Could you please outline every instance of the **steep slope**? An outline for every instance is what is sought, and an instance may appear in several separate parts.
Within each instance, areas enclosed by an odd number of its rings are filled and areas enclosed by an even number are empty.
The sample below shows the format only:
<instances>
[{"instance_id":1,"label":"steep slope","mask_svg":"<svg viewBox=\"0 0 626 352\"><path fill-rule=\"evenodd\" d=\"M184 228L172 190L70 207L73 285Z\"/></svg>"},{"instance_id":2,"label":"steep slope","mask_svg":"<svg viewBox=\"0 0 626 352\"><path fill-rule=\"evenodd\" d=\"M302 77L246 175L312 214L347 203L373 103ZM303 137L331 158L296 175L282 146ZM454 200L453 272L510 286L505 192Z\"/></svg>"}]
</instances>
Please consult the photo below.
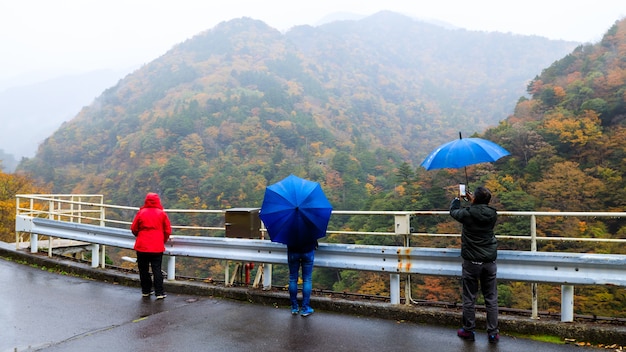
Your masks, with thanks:
<instances>
[{"instance_id":1,"label":"steep slope","mask_svg":"<svg viewBox=\"0 0 626 352\"><path fill-rule=\"evenodd\" d=\"M547 68L530 83L528 89L532 99L522 99L517 105L514 113L497 127L484 132L487 137L501 142L512 154L492 182L504 192L517 192L518 199L509 198L505 205L510 209L519 209L519 199L524 199L525 207L576 211L591 210L602 211L615 209L623 212L626 196L626 169L624 162L626 155L626 19L615 23L598 44L582 46Z\"/></svg>"},{"instance_id":2,"label":"steep slope","mask_svg":"<svg viewBox=\"0 0 626 352\"><path fill-rule=\"evenodd\" d=\"M431 148L462 130L468 134L497 123L523 92L527 81L542 67L569 52L576 44L531 37L447 30L390 13L381 13L356 22L336 22L316 28L299 27L284 35L259 21L245 18L226 22L179 45L110 88L44 142L34 158L21 164L20 169L53 184L56 192L101 192L117 204L138 204L147 190L161 192L169 205L221 207L259 205L265 185L294 172L323 183L338 207L359 208L367 197L366 181L374 176L383 187L393 186L393 167L403 160L417 164Z\"/></svg>"}]
</instances>

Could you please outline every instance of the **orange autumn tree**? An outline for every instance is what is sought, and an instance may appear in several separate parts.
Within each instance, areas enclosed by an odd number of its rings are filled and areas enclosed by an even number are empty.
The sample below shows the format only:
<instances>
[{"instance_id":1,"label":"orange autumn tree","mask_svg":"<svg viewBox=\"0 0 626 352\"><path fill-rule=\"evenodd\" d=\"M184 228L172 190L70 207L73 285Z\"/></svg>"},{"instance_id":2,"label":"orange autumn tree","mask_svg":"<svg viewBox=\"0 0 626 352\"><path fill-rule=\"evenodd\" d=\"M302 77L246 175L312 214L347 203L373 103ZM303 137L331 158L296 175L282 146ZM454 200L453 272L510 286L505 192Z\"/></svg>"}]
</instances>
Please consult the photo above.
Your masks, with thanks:
<instances>
[{"instance_id":1,"label":"orange autumn tree","mask_svg":"<svg viewBox=\"0 0 626 352\"><path fill-rule=\"evenodd\" d=\"M547 170L542 180L531 184L529 190L538 199L542 200L541 208L548 209L553 209L561 211L591 211L602 209L601 200L595 196L604 190L604 184L596 178L587 174L579 168L579 164L571 161L563 161L555 164Z\"/></svg>"},{"instance_id":2,"label":"orange autumn tree","mask_svg":"<svg viewBox=\"0 0 626 352\"><path fill-rule=\"evenodd\" d=\"M0 172L0 241L9 242L14 242L15 238L15 223L16 203L15 194L48 193L47 188L35 185L34 181L27 176L16 174L9 174Z\"/></svg>"},{"instance_id":3,"label":"orange autumn tree","mask_svg":"<svg viewBox=\"0 0 626 352\"><path fill-rule=\"evenodd\" d=\"M576 116L564 110L558 110L545 116L544 127L548 133L558 136L560 142L569 145L577 151L583 151L601 139L602 133L601 122L598 113L591 110L586 110L578 116Z\"/></svg>"}]
</instances>

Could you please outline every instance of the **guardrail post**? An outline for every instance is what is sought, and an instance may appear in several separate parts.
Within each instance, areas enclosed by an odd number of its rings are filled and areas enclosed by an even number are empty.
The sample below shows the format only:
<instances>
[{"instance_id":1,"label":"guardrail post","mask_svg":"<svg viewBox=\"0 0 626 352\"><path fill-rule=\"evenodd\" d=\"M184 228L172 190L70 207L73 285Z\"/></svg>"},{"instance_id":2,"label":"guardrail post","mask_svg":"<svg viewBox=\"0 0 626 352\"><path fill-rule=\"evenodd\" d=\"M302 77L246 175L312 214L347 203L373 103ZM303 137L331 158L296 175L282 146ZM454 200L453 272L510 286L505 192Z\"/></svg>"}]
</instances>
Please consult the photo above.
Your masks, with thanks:
<instances>
[{"instance_id":1,"label":"guardrail post","mask_svg":"<svg viewBox=\"0 0 626 352\"><path fill-rule=\"evenodd\" d=\"M100 215L100 226L106 226L106 211L105 207L102 206L103 200L101 195L100 198Z\"/></svg>"},{"instance_id":2,"label":"guardrail post","mask_svg":"<svg viewBox=\"0 0 626 352\"><path fill-rule=\"evenodd\" d=\"M400 275L398 274L391 274L390 277L390 303L393 304L400 304Z\"/></svg>"},{"instance_id":3,"label":"guardrail post","mask_svg":"<svg viewBox=\"0 0 626 352\"><path fill-rule=\"evenodd\" d=\"M538 314L538 287L537 283L531 283L531 292L532 306L531 319L535 320L539 319ZM531 215L530 220L531 244L531 252L537 252L537 244L536 219L536 215Z\"/></svg>"},{"instance_id":4,"label":"guardrail post","mask_svg":"<svg viewBox=\"0 0 626 352\"><path fill-rule=\"evenodd\" d=\"M106 264L106 246L104 245L102 245L101 249L99 255L100 253L100 264L101 268L105 268Z\"/></svg>"},{"instance_id":5,"label":"guardrail post","mask_svg":"<svg viewBox=\"0 0 626 352\"><path fill-rule=\"evenodd\" d=\"M168 256L167 265L167 280L174 281L175 279L175 261L176 257L174 256Z\"/></svg>"},{"instance_id":6,"label":"guardrail post","mask_svg":"<svg viewBox=\"0 0 626 352\"><path fill-rule=\"evenodd\" d=\"M70 203L70 217L69 222L75 222L75 216L76 216L74 207L75 205L75 200L73 194L70 198L70 199L72 203ZM82 208L80 204L78 206L78 218L77 216L78 221L76 222L80 223L81 221L82 211L81 213ZM78 202L82 202L81 197L78 197Z\"/></svg>"},{"instance_id":7,"label":"guardrail post","mask_svg":"<svg viewBox=\"0 0 626 352\"><path fill-rule=\"evenodd\" d=\"M229 260L225 260L225 274L224 285L227 287L231 285L229 285L230 275L230 262Z\"/></svg>"},{"instance_id":8,"label":"guardrail post","mask_svg":"<svg viewBox=\"0 0 626 352\"><path fill-rule=\"evenodd\" d=\"M105 215L105 208L100 205L100 226L104 227L106 226ZM101 256L101 268L105 268L106 263L105 258L105 247L103 244L101 252L100 250ZM82 224L82 204L79 204L79 209L78 222ZM102 196L100 196L100 204L102 204L103 200ZM96 262L95 267L99 266ZM81 198L79 198L79 203L81 200ZM93 263L92 266L94 265Z\"/></svg>"},{"instance_id":9,"label":"guardrail post","mask_svg":"<svg viewBox=\"0 0 626 352\"><path fill-rule=\"evenodd\" d=\"M19 231L15 231L15 242L16 250L19 250L20 248L21 237L20 236ZM20 197L18 196L16 196L16 215L17 217L20 213Z\"/></svg>"},{"instance_id":10,"label":"guardrail post","mask_svg":"<svg viewBox=\"0 0 626 352\"><path fill-rule=\"evenodd\" d=\"M401 236L405 239L405 245L408 246L408 238L410 234L410 214L406 213L407 214L395 214L394 217L395 226L394 231L396 235ZM400 274L390 274L390 304L400 304ZM410 298L410 292L404 293Z\"/></svg>"},{"instance_id":11,"label":"guardrail post","mask_svg":"<svg viewBox=\"0 0 626 352\"><path fill-rule=\"evenodd\" d=\"M261 267L263 271L262 278L263 276L263 290L270 290L272 286L272 264L266 263Z\"/></svg>"},{"instance_id":12,"label":"guardrail post","mask_svg":"<svg viewBox=\"0 0 626 352\"><path fill-rule=\"evenodd\" d=\"M37 253L38 251L38 235L33 233L31 233L30 238L30 252L33 253Z\"/></svg>"},{"instance_id":13,"label":"guardrail post","mask_svg":"<svg viewBox=\"0 0 626 352\"><path fill-rule=\"evenodd\" d=\"M570 285L561 285L561 322L573 322L573 318L574 316L573 312L574 308L574 286Z\"/></svg>"},{"instance_id":14,"label":"guardrail post","mask_svg":"<svg viewBox=\"0 0 626 352\"><path fill-rule=\"evenodd\" d=\"M98 244L92 244L91 246L92 250L91 261L91 267L93 268L97 268L99 265L99 257L100 245Z\"/></svg>"},{"instance_id":15,"label":"guardrail post","mask_svg":"<svg viewBox=\"0 0 626 352\"><path fill-rule=\"evenodd\" d=\"M411 285L410 274L407 274L407 278L405 281L405 305L411 305L412 301ZM404 236L404 246L406 247L410 247L410 234Z\"/></svg>"}]
</instances>

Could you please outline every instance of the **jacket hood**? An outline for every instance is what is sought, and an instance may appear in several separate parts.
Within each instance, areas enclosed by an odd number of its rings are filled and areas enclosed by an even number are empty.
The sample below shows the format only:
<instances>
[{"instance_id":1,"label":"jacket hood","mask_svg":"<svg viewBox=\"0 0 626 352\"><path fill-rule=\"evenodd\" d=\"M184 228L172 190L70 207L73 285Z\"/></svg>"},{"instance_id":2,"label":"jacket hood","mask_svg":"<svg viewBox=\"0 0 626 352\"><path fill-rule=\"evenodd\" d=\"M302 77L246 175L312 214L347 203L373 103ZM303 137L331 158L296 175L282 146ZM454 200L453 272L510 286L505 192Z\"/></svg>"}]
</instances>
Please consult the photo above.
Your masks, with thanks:
<instances>
[{"instance_id":1,"label":"jacket hood","mask_svg":"<svg viewBox=\"0 0 626 352\"><path fill-rule=\"evenodd\" d=\"M157 193L148 193L146 196L143 208L156 208L163 209L160 198Z\"/></svg>"},{"instance_id":2,"label":"jacket hood","mask_svg":"<svg viewBox=\"0 0 626 352\"><path fill-rule=\"evenodd\" d=\"M483 204L479 204L477 205L473 205L469 207L469 211L472 216L476 221L480 222L484 222L486 223L494 221L497 217L497 213L495 209L490 206Z\"/></svg>"}]
</instances>

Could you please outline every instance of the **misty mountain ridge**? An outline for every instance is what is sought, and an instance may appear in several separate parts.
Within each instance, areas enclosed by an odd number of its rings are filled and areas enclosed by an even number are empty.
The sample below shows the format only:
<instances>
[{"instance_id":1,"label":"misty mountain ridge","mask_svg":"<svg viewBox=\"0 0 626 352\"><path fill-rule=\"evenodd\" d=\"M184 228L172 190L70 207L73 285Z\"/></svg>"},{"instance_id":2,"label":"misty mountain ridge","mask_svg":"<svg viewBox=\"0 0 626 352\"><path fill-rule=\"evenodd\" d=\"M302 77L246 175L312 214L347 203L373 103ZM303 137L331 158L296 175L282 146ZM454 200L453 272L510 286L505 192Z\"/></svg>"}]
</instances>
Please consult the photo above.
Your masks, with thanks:
<instances>
[{"instance_id":1,"label":"misty mountain ridge","mask_svg":"<svg viewBox=\"0 0 626 352\"><path fill-rule=\"evenodd\" d=\"M284 34L260 21L247 18L228 21L185 41L121 80L61 127L41 144L35 157L22 163L21 170L30 172L44 182L53 184L55 193L104 193L119 204L127 204L146 190L163 191L165 199L175 203L183 194L195 193L213 207L244 206L259 201L259 194L248 192L290 173L305 174L314 179L333 177L345 184L358 185L367 174L391 182L387 174L394 164L404 160L415 166L438 144L456 137L461 130L467 136L498 123L509 115L518 99L524 95L527 83L549 64L568 53L579 44L536 37L446 29L390 12L383 12L355 21L332 22L318 27L298 26ZM242 192L249 195L246 199L234 200Z\"/></svg>"},{"instance_id":2,"label":"misty mountain ridge","mask_svg":"<svg viewBox=\"0 0 626 352\"><path fill-rule=\"evenodd\" d=\"M368 17L368 15L364 15L348 12L337 12L326 15L315 23L314 26L317 27L326 24L339 21L357 21L362 19ZM411 16L407 14L403 14L403 15L411 18L416 21L430 24L438 26L449 30L462 29L462 27L459 27L447 22L431 18L425 17L421 17Z\"/></svg>"},{"instance_id":3,"label":"misty mountain ridge","mask_svg":"<svg viewBox=\"0 0 626 352\"><path fill-rule=\"evenodd\" d=\"M0 150L4 152L4 170L12 171L20 158L33 156L40 142L55 131L63 122L71 119L81 108L92 102L95 97L123 77L130 70L97 70L81 74L72 74L61 76L41 82L27 83L32 81L35 77L24 77L25 85L12 87L5 90L0 90L0 121L4 121L2 132L0 132ZM358 21L367 16L344 12L330 14L316 23L317 26L339 21ZM459 29L451 25L427 19L412 19L418 22L428 23L449 29ZM24 136L20 126L25 122L31 127L28 134ZM23 102L30 101L33 97L40 99L37 104L24 104Z\"/></svg>"},{"instance_id":4,"label":"misty mountain ridge","mask_svg":"<svg viewBox=\"0 0 626 352\"><path fill-rule=\"evenodd\" d=\"M0 92L0 119L3 127L0 131L0 150L18 158L34 156L39 143L52 134L63 122L71 120L80 110L84 106L88 105L107 88L115 84L126 71L122 70L107 70L103 69L84 73L59 76L45 81L10 87ZM11 162L7 163L3 159L3 166L9 166Z\"/></svg>"}]
</instances>

